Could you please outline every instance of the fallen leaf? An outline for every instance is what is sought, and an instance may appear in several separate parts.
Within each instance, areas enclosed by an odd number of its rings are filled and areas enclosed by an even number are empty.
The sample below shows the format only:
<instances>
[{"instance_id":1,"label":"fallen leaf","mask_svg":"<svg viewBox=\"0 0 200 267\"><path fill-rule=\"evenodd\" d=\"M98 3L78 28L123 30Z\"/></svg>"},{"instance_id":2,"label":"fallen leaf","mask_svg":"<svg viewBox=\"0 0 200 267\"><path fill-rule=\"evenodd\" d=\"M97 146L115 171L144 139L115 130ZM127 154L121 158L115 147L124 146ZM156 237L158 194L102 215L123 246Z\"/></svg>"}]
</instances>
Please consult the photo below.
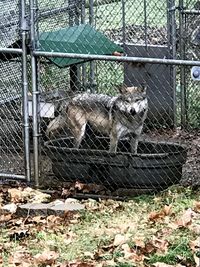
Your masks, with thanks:
<instances>
[{"instance_id":1,"label":"fallen leaf","mask_svg":"<svg viewBox=\"0 0 200 267\"><path fill-rule=\"evenodd\" d=\"M8 263L12 265L10 266L14 266L27 267L32 266L32 257L29 252L22 248L20 249L22 250L18 250L14 252L13 252L11 257L9 257L8 261L10 262Z\"/></svg>"},{"instance_id":2,"label":"fallen leaf","mask_svg":"<svg viewBox=\"0 0 200 267\"><path fill-rule=\"evenodd\" d=\"M200 235L200 225L198 224L192 224L188 226L189 229L195 233L199 235Z\"/></svg>"},{"instance_id":3,"label":"fallen leaf","mask_svg":"<svg viewBox=\"0 0 200 267\"><path fill-rule=\"evenodd\" d=\"M192 218L194 217L194 210L193 212L191 208L190 208L186 210L183 214L180 219L179 219L174 223L179 227L185 227L189 226L192 222Z\"/></svg>"},{"instance_id":4,"label":"fallen leaf","mask_svg":"<svg viewBox=\"0 0 200 267\"><path fill-rule=\"evenodd\" d=\"M200 246L200 237L196 238L198 239L189 242L189 245L193 252L197 252L197 249L199 252Z\"/></svg>"},{"instance_id":5,"label":"fallen leaf","mask_svg":"<svg viewBox=\"0 0 200 267\"><path fill-rule=\"evenodd\" d=\"M157 239L159 238L153 237L152 244L156 249L156 252L159 253L165 254L167 252L169 244L167 240Z\"/></svg>"},{"instance_id":6,"label":"fallen leaf","mask_svg":"<svg viewBox=\"0 0 200 267\"><path fill-rule=\"evenodd\" d=\"M37 264L41 264L50 265L55 264L56 259L60 256L59 255L57 252L53 251L45 251L40 254L38 254L34 256L35 262Z\"/></svg>"},{"instance_id":7,"label":"fallen leaf","mask_svg":"<svg viewBox=\"0 0 200 267\"><path fill-rule=\"evenodd\" d=\"M180 264L174 265L170 265L165 263L159 262L156 263L152 265L155 267L186 267Z\"/></svg>"},{"instance_id":8,"label":"fallen leaf","mask_svg":"<svg viewBox=\"0 0 200 267\"><path fill-rule=\"evenodd\" d=\"M196 262L196 267L199 267L200 265L200 258L198 257L194 254L193 256L194 258L195 264Z\"/></svg>"},{"instance_id":9,"label":"fallen leaf","mask_svg":"<svg viewBox=\"0 0 200 267\"><path fill-rule=\"evenodd\" d=\"M0 223L5 223L11 220L12 219L12 215L11 214L3 215L5 214L1 215L0 216Z\"/></svg>"},{"instance_id":10,"label":"fallen leaf","mask_svg":"<svg viewBox=\"0 0 200 267\"><path fill-rule=\"evenodd\" d=\"M163 213L159 212L157 212L153 211L152 213L151 211L148 217L150 221L154 221L154 222L162 218L163 218Z\"/></svg>"},{"instance_id":11,"label":"fallen leaf","mask_svg":"<svg viewBox=\"0 0 200 267\"><path fill-rule=\"evenodd\" d=\"M126 243L121 246L121 247L124 253L124 256L127 260L129 258L132 253L131 249L127 243Z\"/></svg>"},{"instance_id":12,"label":"fallen leaf","mask_svg":"<svg viewBox=\"0 0 200 267\"><path fill-rule=\"evenodd\" d=\"M166 216L171 215L171 205L165 205L163 209L163 211Z\"/></svg>"},{"instance_id":13,"label":"fallen leaf","mask_svg":"<svg viewBox=\"0 0 200 267\"><path fill-rule=\"evenodd\" d=\"M145 248L145 242L141 239L134 239L134 242L136 246L141 248Z\"/></svg>"},{"instance_id":14,"label":"fallen leaf","mask_svg":"<svg viewBox=\"0 0 200 267\"><path fill-rule=\"evenodd\" d=\"M10 197L11 201L12 202L14 203L21 202L23 198L22 197L22 190L20 189L14 188L10 188L12 189L8 189L8 193Z\"/></svg>"},{"instance_id":15,"label":"fallen leaf","mask_svg":"<svg viewBox=\"0 0 200 267\"><path fill-rule=\"evenodd\" d=\"M95 264L93 263L88 262L76 261L71 261L73 262L68 262L66 265L66 267L95 267Z\"/></svg>"},{"instance_id":16,"label":"fallen leaf","mask_svg":"<svg viewBox=\"0 0 200 267\"><path fill-rule=\"evenodd\" d=\"M94 259L95 251L94 253L87 251L85 253L84 251L84 256L91 259Z\"/></svg>"},{"instance_id":17,"label":"fallen leaf","mask_svg":"<svg viewBox=\"0 0 200 267\"><path fill-rule=\"evenodd\" d=\"M113 247L114 245L116 247L121 245L127 242L127 237L125 235L117 234L114 239L113 243Z\"/></svg>"},{"instance_id":18,"label":"fallen leaf","mask_svg":"<svg viewBox=\"0 0 200 267\"><path fill-rule=\"evenodd\" d=\"M11 213L15 213L17 209L17 205L13 203L11 203L6 205L5 205L1 208L4 210Z\"/></svg>"},{"instance_id":19,"label":"fallen leaf","mask_svg":"<svg viewBox=\"0 0 200 267\"><path fill-rule=\"evenodd\" d=\"M193 204L194 208L194 211L200 213L200 202L196 201L195 200Z\"/></svg>"},{"instance_id":20,"label":"fallen leaf","mask_svg":"<svg viewBox=\"0 0 200 267\"><path fill-rule=\"evenodd\" d=\"M157 212L158 211L154 211L150 213L148 217L150 221L156 222L157 221L164 218L166 216L170 215L171 213L171 206L169 205L170 206L165 205L161 210Z\"/></svg>"}]
</instances>

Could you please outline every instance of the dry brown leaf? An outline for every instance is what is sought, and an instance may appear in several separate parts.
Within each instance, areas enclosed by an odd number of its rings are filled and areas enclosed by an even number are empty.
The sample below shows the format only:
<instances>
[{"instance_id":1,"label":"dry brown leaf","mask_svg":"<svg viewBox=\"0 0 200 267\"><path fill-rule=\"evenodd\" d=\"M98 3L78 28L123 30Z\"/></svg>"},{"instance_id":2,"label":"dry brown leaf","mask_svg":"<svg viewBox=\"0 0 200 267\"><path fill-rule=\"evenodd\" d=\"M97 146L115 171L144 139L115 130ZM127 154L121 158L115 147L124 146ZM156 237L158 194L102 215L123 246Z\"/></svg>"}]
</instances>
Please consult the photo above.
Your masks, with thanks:
<instances>
[{"instance_id":1,"label":"dry brown leaf","mask_svg":"<svg viewBox=\"0 0 200 267\"><path fill-rule=\"evenodd\" d=\"M192 219L194 215L194 211L191 211L193 210L189 208L189 209L186 210L183 214L180 219L179 219L174 223L179 227L187 227L192 223Z\"/></svg>"},{"instance_id":2,"label":"dry brown leaf","mask_svg":"<svg viewBox=\"0 0 200 267\"><path fill-rule=\"evenodd\" d=\"M191 248L193 252L197 252L197 249L199 252L200 246L200 237L196 238L198 239L189 242L190 248Z\"/></svg>"},{"instance_id":3,"label":"dry brown leaf","mask_svg":"<svg viewBox=\"0 0 200 267\"><path fill-rule=\"evenodd\" d=\"M162 254L167 252L169 244L167 240L165 240L159 239L155 237L153 237L152 244L156 249L157 253L162 253Z\"/></svg>"},{"instance_id":4,"label":"dry brown leaf","mask_svg":"<svg viewBox=\"0 0 200 267\"><path fill-rule=\"evenodd\" d=\"M29 252L28 252L24 249L22 247L20 251L20 249L14 252L10 258L9 256L9 260L8 260L11 265L12 263L12 266L15 266L28 267L32 266L31 261L32 263L32 257Z\"/></svg>"},{"instance_id":5,"label":"dry brown leaf","mask_svg":"<svg viewBox=\"0 0 200 267\"><path fill-rule=\"evenodd\" d=\"M37 264L41 264L50 265L55 264L56 259L60 256L59 255L57 252L53 251L45 251L40 254L38 254L34 256L35 262Z\"/></svg>"},{"instance_id":6,"label":"dry brown leaf","mask_svg":"<svg viewBox=\"0 0 200 267\"><path fill-rule=\"evenodd\" d=\"M11 202L16 203L21 202L23 200L22 195L22 189L13 188L9 188L11 189L8 189L8 193L10 197L11 201Z\"/></svg>"},{"instance_id":7,"label":"dry brown leaf","mask_svg":"<svg viewBox=\"0 0 200 267\"><path fill-rule=\"evenodd\" d=\"M167 206L166 204L161 210L157 212L158 211L154 211L150 213L148 217L150 221L151 221L155 222L161 220L159 219L163 219L166 215L167 216L171 215L171 205Z\"/></svg>"},{"instance_id":8,"label":"dry brown leaf","mask_svg":"<svg viewBox=\"0 0 200 267\"><path fill-rule=\"evenodd\" d=\"M12 219L12 215L10 214L4 215L4 214L0 216L0 223L4 223L10 221Z\"/></svg>"},{"instance_id":9,"label":"dry brown leaf","mask_svg":"<svg viewBox=\"0 0 200 267\"><path fill-rule=\"evenodd\" d=\"M156 263L152 265L155 267L186 267L180 264L174 265L170 265L165 263L159 262Z\"/></svg>"},{"instance_id":10,"label":"dry brown leaf","mask_svg":"<svg viewBox=\"0 0 200 267\"><path fill-rule=\"evenodd\" d=\"M200 258L198 257L194 254L193 256L194 258L195 264L196 262L196 267L199 267L200 265Z\"/></svg>"},{"instance_id":11,"label":"dry brown leaf","mask_svg":"<svg viewBox=\"0 0 200 267\"><path fill-rule=\"evenodd\" d=\"M0 256L0 265L3 264L3 258L4 257Z\"/></svg>"},{"instance_id":12,"label":"dry brown leaf","mask_svg":"<svg viewBox=\"0 0 200 267\"><path fill-rule=\"evenodd\" d=\"M124 257L125 259L129 259L132 254L132 253L131 249L127 243L125 244L123 244L122 247L121 247L124 253Z\"/></svg>"},{"instance_id":13,"label":"dry brown leaf","mask_svg":"<svg viewBox=\"0 0 200 267\"><path fill-rule=\"evenodd\" d=\"M103 267L112 266L116 266L116 262L113 260L106 260L99 263L96 263L95 267Z\"/></svg>"},{"instance_id":14,"label":"dry brown leaf","mask_svg":"<svg viewBox=\"0 0 200 267\"><path fill-rule=\"evenodd\" d=\"M125 245L124 243L121 247L123 251L124 255L124 259L135 262L143 262L145 258L145 254L144 256L143 254L138 252L137 250L131 249L127 243Z\"/></svg>"},{"instance_id":15,"label":"dry brown leaf","mask_svg":"<svg viewBox=\"0 0 200 267\"><path fill-rule=\"evenodd\" d=\"M95 267L95 264L91 262L85 262L77 261L74 261L67 263L66 267Z\"/></svg>"},{"instance_id":16,"label":"dry brown leaf","mask_svg":"<svg viewBox=\"0 0 200 267\"><path fill-rule=\"evenodd\" d=\"M192 224L188 226L189 229L195 233L199 235L200 235L200 225L198 224Z\"/></svg>"},{"instance_id":17,"label":"dry brown leaf","mask_svg":"<svg viewBox=\"0 0 200 267\"><path fill-rule=\"evenodd\" d=\"M127 237L125 235L117 234L114 239L113 243L113 247L114 245L116 247L121 245L127 242Z\"/></svg>"},{"instance_id":18,"label":"dry brown leaf","mask_svg":"<svg viewBox=\"0 0 200 267\"><path fill-rule=\"evenodd\" d=\"M163 211L166 216L171 215L171 211L172 213L171 208L173 206L169 205L165 205L163 209Z\"/></svg>"},{"instance_id":19,"label":"dry brown leaf","mask_svg":"<svg viewBox=\"0 0 200 267\"><path fill-rule=\"evenodd\" d=\"M193 204L194 208L194 212L195 211L199 213L200 213L200 202L196 201L195 200Z\"/></svg>"},{"instance_id":20,"label":"dry brown leaf","mask_svg":"<svg viewBox=\"0 0 200 267\"><path fill-rule=\"evenodd\" d=\"M134 242L136 246L141 248L145 248L145 242L141 239L135 239Z\"/></svg>"},{"instance_id":21,"label":"dry brown leaf","mask_svg":"<svg viewBox=\"0 0 200 267\"><path fill-rule=\"evenodd\" d=\"M161 212L157 212L153 211L152 213L151 211L148 217L150 221L154 221L154 222L159 220L159 219L163 218L163 213Z\"/></svg>"},{"instance_id":22,"label":"dry brown leaf","mask_svg":"<svg viewBox=\"0 0 200 267\"><path fill-rule=\"evenodd\" d=\"M148 241L145 245L145 248L143 250L145 254L150 254L157 251L156 250L156 249L151 240L149 243Z\"/></svg>"},{"instance_id":23,"label":"dry brown leaf","mask_svg":"<svg viewBox=\"0 0 200 267\"><path fill-rule=\"evenodd\" d=\"M62 220L62 218L58 216L53 215L49 215L46 220L47 222L47 224L60 224Z\"/></svg>"}]
</instances>

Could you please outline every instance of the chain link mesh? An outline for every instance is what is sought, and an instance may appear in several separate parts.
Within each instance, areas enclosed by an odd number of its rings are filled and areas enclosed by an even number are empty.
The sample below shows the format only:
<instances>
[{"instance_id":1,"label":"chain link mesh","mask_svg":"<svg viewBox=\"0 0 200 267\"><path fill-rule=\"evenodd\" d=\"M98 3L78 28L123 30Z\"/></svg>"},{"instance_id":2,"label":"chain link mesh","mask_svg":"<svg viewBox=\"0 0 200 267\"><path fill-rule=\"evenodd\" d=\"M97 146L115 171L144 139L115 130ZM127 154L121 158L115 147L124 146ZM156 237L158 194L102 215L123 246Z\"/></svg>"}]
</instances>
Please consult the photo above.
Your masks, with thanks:
<instances>
[{"instance_id":1,"label":"chain link mesh","mask_svg":"<svg viewBox=\"0 0 200 267\"><path fill-rule=\"evenodd\" d=\"M21 56L12 54L8 51L4 53L0 52L0 144L1 148L0 159L0 177L6 175L10 176L20 175L24 175L23 137L22 108L22 92L21 88L22 82L22 71ZM11 0L7 1L0 1L0 49L8 48L17 49L21 47L21 42L19 34L19 28L20 8L19 1L15 0Z\"/></svg>"},{"instance_id":2,"label":"chain link mesh","mask_svg":"<svg viewBox=\"0 0 200 267\"><path fill-rule=\"evenodd\" d=\"M188 181L187 167L195 165L194 158L189 154L189 159L185 165L186 148L168 142L186 140L185 135L178 131L180 126L188 130L199 129L199 87L198 82L191 80L190 67L158 64L132 63L122 63L115 61L95 61L65 58L48 58L47 56L38 58L38 72L37 83L40 93L40 112L41 156L40 167L41 177L52 177L57 180L73 182L93 183L104 186L108 194L115 192L120 188L144 190L158 190L163 189L181 180ZM145 1L77 0L59 1L37 0L35 4L35 26L37 43L37 50L45 52L65 52L77 54L112 55L119 55L154 58L167 58L193 60L199 60L199 44L194 44L193 40L198 34L199 14L199 1L183 1L184 7L180 7L181 1ZM103 111L113 119L120 121L112 110L112 103L119 94L119 88L123 85L141 87L144 83L147 87L147 95L149 106L142 133L139 137L138 155L132 155L131 150L131 142L127 136L119 140L118 151L116 155L108 152L110 142L109 135L102 135L100 118ZM3 149L12 147L14 157L21 157L19 150L22 149L21 90L21 58L8 53L0 53L1 83L1 140ZM95 93L90 109L98 122L94 131L92 123L86 123L86 131L79 150L75 149L72 132L76 131L67 122L69 114L68 108L72 100L77 93L87 93L88 99ZM0 22L0 34L1 48L21 48L21 39L19 33L20 3L13 1L1 1ZM95 106L99 93L107 96L108 106ZM89 111L83 108L89 104L84 102L80 108L86 118ZM51 137L46 135L50 125L55 132ZM194 156L198 155L198 151L194 151L190 135L191 146ZM29 4L27 0L27 13L30 21L29 10ZM104 125L103 130L109 132L108 125ZM184 13L185 10L196 11L192 13ZM191 180L197 179L195 173ZM129 120L129 116L125 115L125 119ZM182 164L185 166L182 174ZM33 86L30 80L29 87Z\"/></svg>"},{"instance_id":3,"label":"chain link mesh","mask_svg":"<svg viewBox=\"0 0 200 267\"><path fill-rule=\"evenodd\" d=\"M183 94L183 82L182 67L148 64L123 63L106 61L97 61L89 62L80 60L76 66L73 60L40 58L39 86L41 93L41 100L53 106L45 111L54 110L53 118L41 118L41 131L43 135L42 140L46 142L42 150L41 177L63 182L71 184L78 182L100 185L105 189L95 189L108 194L120 194L120 189L136 189L140 192L160 190L180 181L188 182L197 178L196 174L188 178L188 165L195 166L193 155L198 155L198 151L193 152L184 166L186 149L168 142L184 141L185 137L179 129L182 123L183 112L187 120L187 127L191 129L198 128L199 109L198 84L190 79L190 68L184 67L186 95ZM117 49L122 47L124 55L155 58L168 58L191 59L189 56L191 48L190 41L195 26L189 27L193 18L187 18L187 23L179 20L180 15L178 2L168 1L77 1L38 1L38 18L37 25L39 40L39 50L50 51L103 55L121 53ZM76 94L87 92L89 97L92 93L104 94L114 98L118 93L118 88L124 83L129 86L140 86L146 82L149 105L148 117L145 121L138 150L139 157L130 156L130 143L127 138L120 140L118 148L118 152L115 156L108 153L109 147L109 138L93 131L91 125L86 125L86 133L79 150L74 149L73 139L67 119L69 115L67 108L71 100ZM50 138L45 134L50 124L54 132ZM93 105L92 113L97 112L97 121L101 111ZM193 8L195 3L184 3L184 8ZM184 52L180 44L183 37L185 47ZM113 51L110 47L113 43L118 45ZM186 109L183 111L183 101L186 101ZM82 110L87 114L83 103ZM181 26L185 30L181 34ZM177 130L173 130L174 126L178 126ZM175 3L177 10L173 10ZM182 176L182 164L184 167ZM88 30L85 35L84 30ZM186 37L190 40L186 42ZM99 33L103 34L100 38Z\"/></svg>"}]
</instances>

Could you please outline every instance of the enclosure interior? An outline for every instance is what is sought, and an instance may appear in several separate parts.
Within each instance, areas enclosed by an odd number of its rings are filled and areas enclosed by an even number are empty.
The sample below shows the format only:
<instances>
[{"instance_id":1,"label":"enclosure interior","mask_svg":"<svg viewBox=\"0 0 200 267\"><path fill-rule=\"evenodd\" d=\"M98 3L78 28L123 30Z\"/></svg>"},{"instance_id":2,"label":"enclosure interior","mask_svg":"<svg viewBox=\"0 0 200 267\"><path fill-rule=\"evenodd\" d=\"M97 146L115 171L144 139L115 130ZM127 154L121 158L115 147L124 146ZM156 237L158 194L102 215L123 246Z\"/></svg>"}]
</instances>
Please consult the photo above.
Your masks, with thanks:
<instances>
[{"instance_id":1,"label":"enclosure interior","mask_svg":"<svg viewBox=\"0 0 200 267\"><path fill-rule=\"evenodd\" d=\"M147 94L149 102L149 111L141 139L145 141L165 141L174 140L173 128L182 126L190 130L199 127L199 86L197 82L192 81L190 74L190 67L158 64L144 64L122 63L114 61L92 61L86 60L78 64L71 64L61 68L56 65L46 57L38 57L37 85L40 92L40 100L39 107L41 116L39 120L40 124L40 175L44 180L52 175L52 162L48 156L49 152L43 144L48 139L45 133L48 123L55 117L59 115L63 106L73 93L78 92L101 93L113 96L118 95L118 89L122 84L139 86L144 83L147 85ZM37 3L35 26L38 50L51 51L48 44L57 40L49 40L51 33L74 26L89 24L96 30L123 49L124 55L141 57L198 60L198 47L191 44L191 37L199 22L199 15L183 14L173 10L174 0L150 1L88 1L69 0L65 1L39 1ZM23 159L23 145L21 107L22 98L21 85L21 58L4 54L0 61L1 73L1 121L2 165L2 172L20 174L24 172ZM11 0L5 5L1 3L3 12L1 16L1 47L18 47L19 33L19 23L20 8L17 1ZM109 48L98 39L92 48L86 37L84 45L73 39L75 32L70 37L62 36L59 44L62 48L62 52L68 52L69 42L73 48L74 41L74 53L80 53L80 46L86 51L90 48L94 50L98 48L98 54ZM195 1L184 1L184 8L190 10L200 10ZM29 69L30 111L32 103L32 88L30 64L28 64ZM67 128L63 127L62 131L55 137L64 137L68 135ZM40 40L40 36L46 33L46 47ZM191 169L197 163L197 159L192 159ZM27 0L27 15L29 11L29 4ZM33 118L30 114L30 124ZM182 178L187 179L186 173ZM49 104L44 108L44 103ZM175 4L179 6L181 1ZM66 181L65 176L61 180Z\"/></svg>"}]
</instances>

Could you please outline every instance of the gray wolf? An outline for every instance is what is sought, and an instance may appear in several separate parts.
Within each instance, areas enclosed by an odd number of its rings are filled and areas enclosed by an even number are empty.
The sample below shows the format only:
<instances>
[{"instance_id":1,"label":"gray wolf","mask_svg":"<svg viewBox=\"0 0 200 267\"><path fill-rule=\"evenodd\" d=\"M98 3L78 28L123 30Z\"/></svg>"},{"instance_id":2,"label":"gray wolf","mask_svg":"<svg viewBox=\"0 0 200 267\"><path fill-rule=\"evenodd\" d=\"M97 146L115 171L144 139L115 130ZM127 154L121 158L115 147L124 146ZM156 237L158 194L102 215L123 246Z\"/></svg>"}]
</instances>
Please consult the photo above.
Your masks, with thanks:
<instances>
[{"instance_id":1,"label":"gray wolf","mask_svg":"<svg viewBox=\"0 0 200 267\"><path fill-rule=\"evenodd\" d=\"M120 90L120 94L117 96L111 96L100 94L81 93L74 96L64 107L60 115L55 118L47 127L46 135L49 136L55 131L67 125L74 138L74 147L78 149L85 134L87 123L96 131L102 134L104 134L110 137L110 145L109 152L116 152L119 139L127 135L131 135L131 147L132 153L137 153L138 139L140 137L143 127L144 122L147 116L148 108L148 104L146 92L146 88L142 87L127 87L123 86Z\"/></svg>"}]
</instances>

